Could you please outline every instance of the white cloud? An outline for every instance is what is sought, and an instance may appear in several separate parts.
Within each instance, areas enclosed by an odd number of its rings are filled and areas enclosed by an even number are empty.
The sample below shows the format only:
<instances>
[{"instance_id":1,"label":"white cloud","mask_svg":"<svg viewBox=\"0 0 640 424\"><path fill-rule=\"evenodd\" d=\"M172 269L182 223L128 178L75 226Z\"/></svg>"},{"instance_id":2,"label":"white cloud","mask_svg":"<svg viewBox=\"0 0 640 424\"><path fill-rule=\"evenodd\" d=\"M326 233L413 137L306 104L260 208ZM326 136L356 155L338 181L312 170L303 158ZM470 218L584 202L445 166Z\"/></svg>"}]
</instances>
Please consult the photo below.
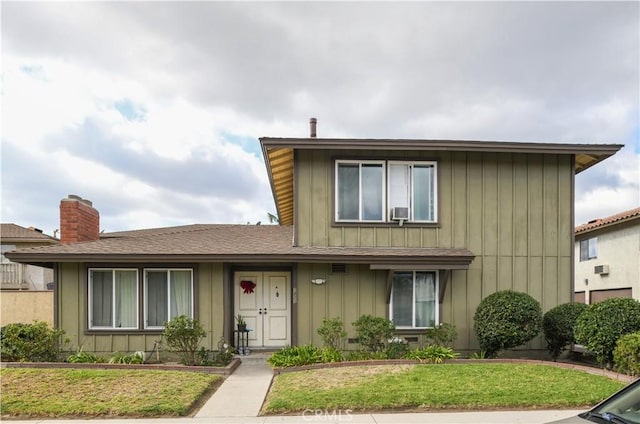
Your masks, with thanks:
<instances>
[{"instance_id":1,"label":"white cloud","mask_svg":"<svg viewBox=\"0 0 640 424\"><path fill-rule=\"evenodd\" d=\"M455 138L522 141L638 143L640 98L640 27L637 3L561 2L472 2L346 3L108 2L104 3L6 2L2 15L2 219L49 229L57 228L57 201L71 192L91 199L101 211L104 225L110 230L200 222L256 222L275 212L257 140L260 136L307 137L309 117L317 117L319 137ZM638 149L635 145L578 176L576 183L576 223L638 205ZM130 119L116 106L125 104L139 112L139 119ZM25 161L41 172L36 175L18 166Z\"/></svg>"}]
</instances>

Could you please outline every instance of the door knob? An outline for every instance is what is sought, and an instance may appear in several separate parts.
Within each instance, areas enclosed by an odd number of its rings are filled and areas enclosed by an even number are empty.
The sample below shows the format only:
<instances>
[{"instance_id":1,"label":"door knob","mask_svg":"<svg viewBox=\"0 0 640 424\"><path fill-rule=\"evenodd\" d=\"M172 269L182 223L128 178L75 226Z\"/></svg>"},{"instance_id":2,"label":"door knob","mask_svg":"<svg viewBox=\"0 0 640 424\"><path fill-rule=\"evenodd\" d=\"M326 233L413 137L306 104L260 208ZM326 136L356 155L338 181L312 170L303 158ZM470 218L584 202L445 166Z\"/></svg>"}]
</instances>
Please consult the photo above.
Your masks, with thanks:
<instances>
[{"instance_id":1,"label":"door knob","mask_svg":"<svg viewBox=\"0 0 640 424\"><path fill-rule=\"evenodd\" d=\"M266 316L267 312L267 308L264 308L264 313Z\"/></svg>"}]
</instances>

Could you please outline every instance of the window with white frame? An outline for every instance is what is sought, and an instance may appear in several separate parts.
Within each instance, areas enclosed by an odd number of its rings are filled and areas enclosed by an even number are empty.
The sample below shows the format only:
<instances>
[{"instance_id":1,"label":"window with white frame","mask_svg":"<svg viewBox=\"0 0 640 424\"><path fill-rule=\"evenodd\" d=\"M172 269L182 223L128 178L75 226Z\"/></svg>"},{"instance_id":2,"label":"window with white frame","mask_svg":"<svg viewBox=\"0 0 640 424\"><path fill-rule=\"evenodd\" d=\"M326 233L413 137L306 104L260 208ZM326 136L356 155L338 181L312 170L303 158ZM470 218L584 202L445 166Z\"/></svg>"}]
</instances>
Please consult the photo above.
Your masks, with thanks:
<instances>
[{"instance_id":1,"label":"window with white frame","mask_svg":"<svg viewBox=\"0 0 640 424\"><path fill-rule=\"evenodd\" d=\"M193 318L193 278L191 269L145 269L145 275L144 295L145 299L145 328L163 328L165 322L175 317L182 315L186 315Z\"/></svg>"},{"instance_id":2,"label":"window with white frame","mask_svg":"<svg viewBox=\"0 0 640 424\"><path fill-rule=\"evenodd\" d=\"M88 289L89 305L89 329L136 329L138 325L138 271L134 269L89 269L89 285Z\"/></svg>"},{"instance_id":3,"label":"window with white frame","mask_svg":"<svg viewBox=\"0 0 640 424\"><path fill-rule=\"evenodd\" d=\"M335 222L384 222L392 220L394 208L408 208L408 222L437 222L437 182L436 161L372 161L336 160Z\"/></svg>"},{"instance_id":4,"label":"window with white frame","mask_svg":"<svg viewBox=\"0 0 640 424\"><path fill-rule=\"evenodd\" d=\"M409 208L410 214L409 213L410 221L419 222L435 222L436 199L435 192L435 162L389 162L388 167L388 196L389 200L388 208L390 216L393 212L393 207L405 207Z\"/></svg>"},{"instance_id":5,"label":"window with white frame","mask_svg":"<svg viewBox=\"0 0 640 424\"><path fill-rule=\"evenodd\" d=\"M597 258L597 238L595 237L587 239L580 241L580 261L585 261Z\"/></svg>"},{"instance_id":6,"label":"window with white frame","mask_svg":"<svg viewBox=\"0 0 640 424\"><path fill-rule=\"evenodd\" d=\"M337 184L336 193L336 221L384 221L384 161L338 161L336 167L336 180Z\"/></svg>"},{"instance_id":7,"label":"window with white frame","mask_svg":"<svg viewBox=\"0 0 640 424\"><path fill-rule=\"evenodd\" d=\"M438 312L438 305L437 301L438 285L437 273L434 271L395 271L393 278L393 283L391 296L390 313L390 318L397 328L424 328L433 327L438 324L439 319Z\"/></svg>"}]
</instances>

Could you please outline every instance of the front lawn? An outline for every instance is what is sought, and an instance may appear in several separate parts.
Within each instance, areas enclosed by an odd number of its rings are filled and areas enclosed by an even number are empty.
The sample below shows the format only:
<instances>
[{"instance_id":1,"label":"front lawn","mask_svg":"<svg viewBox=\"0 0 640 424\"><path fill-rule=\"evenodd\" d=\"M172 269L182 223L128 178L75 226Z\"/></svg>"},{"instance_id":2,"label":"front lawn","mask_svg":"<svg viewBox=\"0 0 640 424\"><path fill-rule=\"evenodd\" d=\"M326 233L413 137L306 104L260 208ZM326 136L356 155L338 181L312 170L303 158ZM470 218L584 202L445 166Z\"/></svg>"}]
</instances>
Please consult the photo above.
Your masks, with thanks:
<instances>
[{"instance_id":1,"label":"front lawn","mask_svg":"<svg viewBox=\"0 0 640 424\"><path fill-rule=\"evenodd\" d=\"M594 404L621 388L624 384L605 377L551 366L522 364L487 364L392 365L344 367L285 373L276 377L263 408L263 413L270 414L301 412L309 409L367 411L393 408L400 409L462 409L537 408L580 408Z\"/></svg>"},{"instance_id":2,"label":"front lawn","mask_svg":"<svg viewBox=\"0 0 640 424\"><path fill-rule=\"evenodd\" d=\"M43 369L0 369L2 399L0 403L0 414L4 417L95 417L132 416L136 417L183 416L188 414L204 394L213 390L222 380L221 376L189 372L130 370Z\"/></svg>"}]
</instances>

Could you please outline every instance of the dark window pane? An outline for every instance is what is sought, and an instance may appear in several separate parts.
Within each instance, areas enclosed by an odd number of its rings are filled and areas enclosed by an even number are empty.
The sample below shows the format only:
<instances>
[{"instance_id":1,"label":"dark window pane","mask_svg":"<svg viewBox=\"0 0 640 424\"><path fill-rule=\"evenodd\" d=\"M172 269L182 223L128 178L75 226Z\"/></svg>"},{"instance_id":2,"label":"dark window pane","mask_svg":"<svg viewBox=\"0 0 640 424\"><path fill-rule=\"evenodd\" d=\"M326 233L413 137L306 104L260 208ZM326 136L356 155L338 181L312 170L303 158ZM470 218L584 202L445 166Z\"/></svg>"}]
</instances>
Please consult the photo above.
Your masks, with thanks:
<instances>
[{"instance_id":1,"label":"dark window pane","mask_svg":"<svg viewBox=\"0 0 640 424\"><path fill-rule=\"evenodd\" d=\"M394 274L393 287L392 291L393 313L392 320L396 326L404 326L409 327L413 326L412 320L413 298L413 273L409 272L399 272Z\"/></svg>"},{"instance_id":2,"label":"dark window pane","mask_svg":"<svg viewBox=\"0 0 640 424\"><path fill-rule=\"evenodd\" d=\"M92 309L91 323L92 327L113 327L112 315L113 311L113 275L111 270L91 270L92 297L91 301Z\"/></svg>"},{"instance_id":3,"label":"dark window pane","mask_svg":"<svg viewBox=\"0 0 640 424\"><path fill-rule=\"evenodd\" d=\"M413 167L413 202L414 212L413 219L417 221L433 221L435 216L434 211L434 167L430 165L428 166L420 165Z\"/></svg>"},{"instance_id":4,"label":"dark window pane","mask_svg":"<svg viewBox=\"0 0 640 424\"><path fill-rule=\"evenodd\" d=\"M359 220L359 164L339 164L338 169L338 220Z\"/></svg>"},{"instance_id":5,"label":"dark window pane","mask_svg":"<svg viewBox=\"0 0 640 424\"><path fill-rule=\"evenodd\" d=\"M363 209L363 220L382 220L383 212L382 206L383 192L383 169L381 165L378 164L374 165L366 164L362 166L362 189L363 193L362 197Z\"/></svg>"},{"instance_id":6,"label":"dark window pane","mask_svg":"<svg viewBox=\"0 0 640 424\"><path fill-rule=\"evenodd\" d=\"M168 299L167 276L166 270L161 272L147 272L147 326L152 327L156 327L163 326L168 319Z\"/></svg>"}]
</instances>

